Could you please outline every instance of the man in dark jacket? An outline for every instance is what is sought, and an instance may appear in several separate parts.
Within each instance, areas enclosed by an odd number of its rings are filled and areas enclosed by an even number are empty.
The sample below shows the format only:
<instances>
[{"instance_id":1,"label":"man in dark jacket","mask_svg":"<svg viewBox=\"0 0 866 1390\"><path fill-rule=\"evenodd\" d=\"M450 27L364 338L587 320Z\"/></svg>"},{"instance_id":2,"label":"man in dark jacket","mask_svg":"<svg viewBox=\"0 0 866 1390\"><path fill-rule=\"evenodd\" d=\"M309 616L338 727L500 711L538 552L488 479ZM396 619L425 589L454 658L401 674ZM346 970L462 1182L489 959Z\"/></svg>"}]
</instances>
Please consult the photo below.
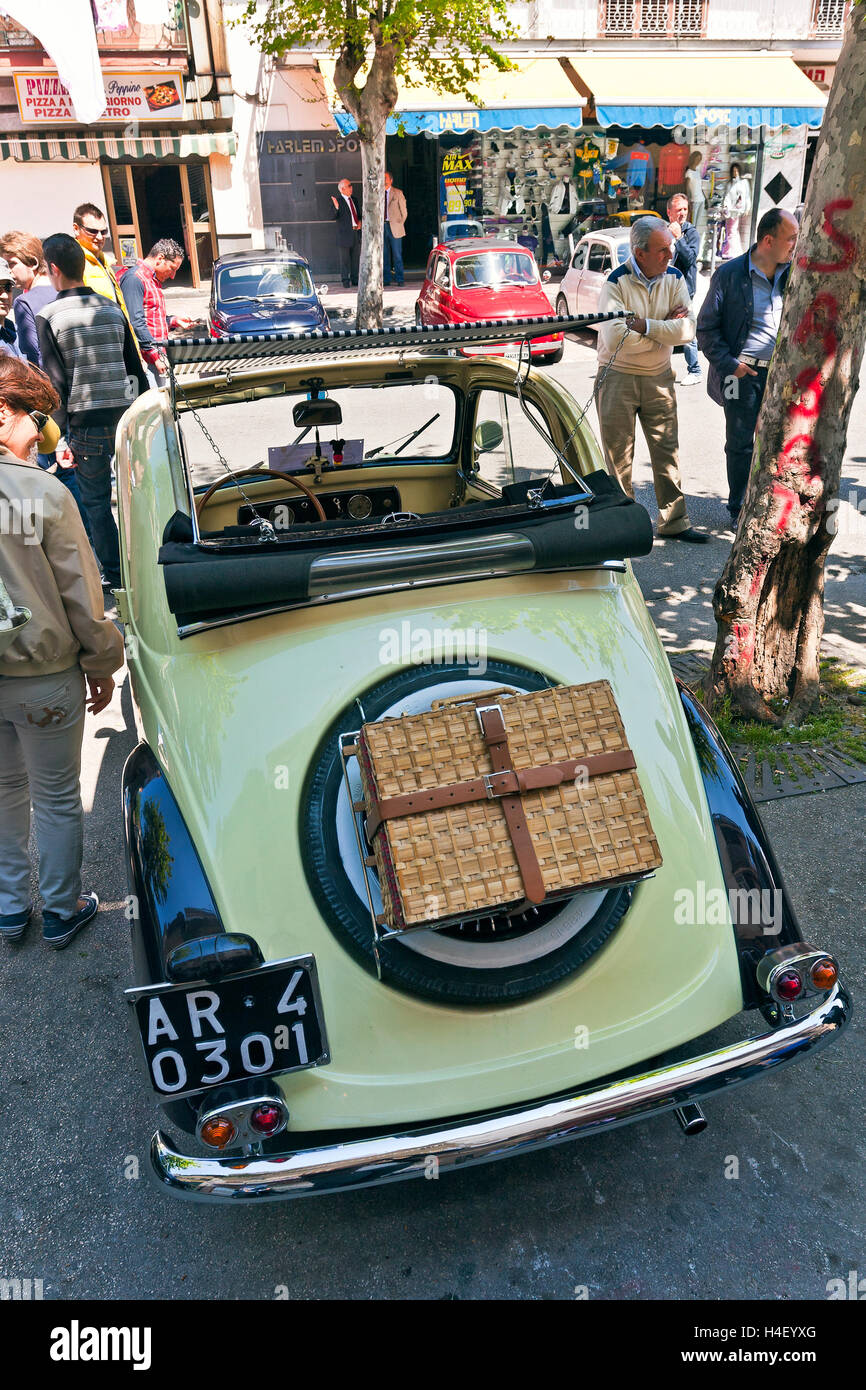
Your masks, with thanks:
<instances>
[{"instance_id":1,"label":"man in dark jacket","mask_svg":"<svg viewBox=\"0 0 866 1390\"><path fill-rule=\"evenodd\" d=\"M58 297L38 311L37 324L43 367L60 397L60 405L53 415L60 429L65 431L77 469L81 500L90 524L94 548L102 568L104 588L117 588L121 583L118 536L111 506L111 470L116 429L122 415L147 385L134 336L120 307L84 284L85 254L78 242L66 234L54 234L44 241L45 260Z\"/></svg>"},{"instance_id":2,"label":"man in dark jacket","mask_svg":"<svg viewBox=\"0 0 866 1390\"><path fill-rule=\"evenodd\" d=\"M667 213L669 228L674 238L674 253L672 265L684 275L690 299L694 299L697 281L697 265L700 246L700 237L696 228L688 220L688 201L684 194L675 194L667 201ZM700 383L702 377L697 345L693 341L684 345L683 350L688 373L677 383L683 385L694 385Z\"/></svg>"},{"instance_id":3,"label":"man in dark jacket","mask_svg":"<svg viewBox=\"0 0 866 1390\"><path fill-rule=\"evenodd\" d=\"M775 208L762 217L757 228L757 241L750 251L720 266L715 272L697 321L697 336L700 349L709 360L708 391L713 400L724 407L726 424L726 456L729 491L728 510L735 523L744 500L751 463L755 430L771 358L781 322L782 302L799 226L793 215Z\"/></svg>"},{"instance_id":4,"label":"man in dark jacket","mask_svg":"<svg viewBox=\"0 0 866 1390\"><path fill-rule=\"evenodd\" d=\"M342 179L338 186L338 196L332 196L336 226L342 285L347 288L358 283L358 269L361 229L361 207L353 197L353 184L347 179Z\"/></svg>"}]
</instances>

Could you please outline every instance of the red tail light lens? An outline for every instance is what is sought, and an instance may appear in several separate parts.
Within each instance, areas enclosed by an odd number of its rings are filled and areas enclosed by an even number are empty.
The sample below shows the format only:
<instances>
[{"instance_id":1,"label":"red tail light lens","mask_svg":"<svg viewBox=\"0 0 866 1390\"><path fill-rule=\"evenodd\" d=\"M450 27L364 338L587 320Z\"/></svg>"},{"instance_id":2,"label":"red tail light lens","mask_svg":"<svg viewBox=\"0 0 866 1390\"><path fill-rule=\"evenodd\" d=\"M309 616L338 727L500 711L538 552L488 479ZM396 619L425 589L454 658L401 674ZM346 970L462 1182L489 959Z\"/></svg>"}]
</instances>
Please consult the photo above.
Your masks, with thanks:
<instances>
[{"instance_id":1,"label":"red tail light lens","mask_svg":"<svg viewBox=\"0 0 866 1390\"><path fill-rule=\"evenodd\" d=\"M280 1107L265 1103L256 1107L251 1114L250 1121L251 1127L264 1136L272 1135L280 1126L282 1121L282 1113Z\"/></svg>"},{"instance_id":2,"label":"red tail light lens","mask_svg":"<svg viewBox=\"0 0 866 1390\"><path fill-rule=\"evenodd\" d=\"M790 970L779 976L775 983L775 989L778 996L781 1000L788 1002L795 1000L801 993L803 989L803 984L800 976L796 971Z\"/></svg>"}]
</instances>

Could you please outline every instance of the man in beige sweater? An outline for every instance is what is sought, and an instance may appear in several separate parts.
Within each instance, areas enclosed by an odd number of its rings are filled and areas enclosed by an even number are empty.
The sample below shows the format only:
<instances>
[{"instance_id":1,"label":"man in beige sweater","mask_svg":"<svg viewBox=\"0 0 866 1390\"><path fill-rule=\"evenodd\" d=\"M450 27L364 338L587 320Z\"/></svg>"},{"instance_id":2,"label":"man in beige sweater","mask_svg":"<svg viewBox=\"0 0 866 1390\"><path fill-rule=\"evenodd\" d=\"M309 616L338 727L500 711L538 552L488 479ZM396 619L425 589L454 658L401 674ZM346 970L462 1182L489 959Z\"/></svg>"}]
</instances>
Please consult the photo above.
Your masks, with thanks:
<instances>
[{"instance_id":1,"label":"man in beige sweater","mask_svg":"<svg viewBox=\"0 0 866 1390\"><path fill-rule=\"evenodd\" d=\"M633 496L632 475L636 420L640 420L650 453L658 510L657 535L693 543L706 543L710 537L691 526L679 478L677 411L671 358L673 347L694 340L695 320L684 276L671 265L674 237L660 218L648 217L635 221L630 232L631 254L628 261L610 274L600 296L599 312L626 311L629 321L616 320L599 325L596 402L606 465L627 493Z\"/></svg>"}]
</instances>

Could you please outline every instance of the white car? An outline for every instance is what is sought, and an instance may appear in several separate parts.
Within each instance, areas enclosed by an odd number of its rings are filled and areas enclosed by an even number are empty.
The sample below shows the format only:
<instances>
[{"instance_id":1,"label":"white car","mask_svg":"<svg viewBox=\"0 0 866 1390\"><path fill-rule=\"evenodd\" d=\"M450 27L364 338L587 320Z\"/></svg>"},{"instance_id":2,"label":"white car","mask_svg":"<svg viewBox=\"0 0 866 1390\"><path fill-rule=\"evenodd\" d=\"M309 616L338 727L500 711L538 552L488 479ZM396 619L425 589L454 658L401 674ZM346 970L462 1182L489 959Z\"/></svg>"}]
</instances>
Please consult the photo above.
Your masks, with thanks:
<instances>
[{"instance_id":1,"label":"white car","mask_svg":"<svg viewBox=\"0 0 866 1390\"><path fill-rule=\"evenodd\" d=\"M609 274L628 259L630 252L628 227L617 227L587 233L582 237L573 253L569 267L558 289L555 308L558 316L597 313L601 290Z\"/></svg>"}]
</instances>

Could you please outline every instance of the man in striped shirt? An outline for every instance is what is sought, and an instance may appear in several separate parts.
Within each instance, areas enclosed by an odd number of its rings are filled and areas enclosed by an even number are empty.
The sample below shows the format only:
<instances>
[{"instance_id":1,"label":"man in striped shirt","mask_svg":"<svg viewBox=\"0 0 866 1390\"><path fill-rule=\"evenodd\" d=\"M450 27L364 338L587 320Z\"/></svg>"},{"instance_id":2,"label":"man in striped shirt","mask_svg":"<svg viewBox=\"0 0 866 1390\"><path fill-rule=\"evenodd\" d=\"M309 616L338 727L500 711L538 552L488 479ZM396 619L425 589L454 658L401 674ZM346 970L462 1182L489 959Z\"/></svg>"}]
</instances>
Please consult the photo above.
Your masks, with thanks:
<instances>
[{"instance_id":1,"label":"man in striped shirt","mask_svg":"<svg viewBox=\"0 0 866 1390\"><path fill-rule=\"evenodd\" d=\"M85 259L82 247L71 236L56 234L45 239L44 256L58 297L38 312L37 323L43 366L60 397L60 408L53 413L57 424L65 432L77 469L81 501L89 520L94 548L102 568L105 589L121 586L118 535L111 507L111 464L116 430L121 416L147 384L133 334L120 307L84 284Z\"/></svg>"}]
</instances>

